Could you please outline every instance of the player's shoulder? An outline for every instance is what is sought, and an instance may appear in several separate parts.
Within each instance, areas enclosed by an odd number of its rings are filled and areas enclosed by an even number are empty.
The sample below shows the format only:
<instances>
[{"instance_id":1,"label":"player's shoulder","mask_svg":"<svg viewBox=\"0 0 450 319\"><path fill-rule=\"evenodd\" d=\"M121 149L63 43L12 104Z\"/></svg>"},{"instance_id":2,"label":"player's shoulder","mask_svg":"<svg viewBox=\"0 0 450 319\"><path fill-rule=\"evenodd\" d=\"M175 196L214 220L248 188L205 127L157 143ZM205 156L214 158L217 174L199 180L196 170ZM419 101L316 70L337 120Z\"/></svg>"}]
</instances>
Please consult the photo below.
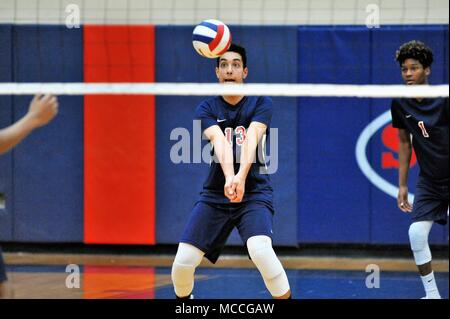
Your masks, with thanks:
<instances>
[{"instance_id":1,"label":"player's shoulder","mask_svg":"<svg viewBox=\"0 0 450 319\"><path fill-rule=\"evenodd\" d=\"M208 97L200 102L197 107L196 109L199 110L210 109L214 108L217 103L220 102L220 98L218 97Z\"/></svg>"},{"instance_id":2,"label":"player's shoulder","mask_svg":"<svg viewBox=\"0 0 450 319\"><path fill-rule=\"evenodd\" d=\"M443 97L439 98L440 100L440 104L445 105L448 107L449 102L449 98L447 97Z\"/></svg>"},{"instance_id":3,"label":"player's shoulder","mask_svg":"<svg viewBox=\"0 0 450 319\"><path fill-rule=\"evenodd\" d=\"M411 99L403 98L393 98L391 101L391 108L394 109L401 109L408 105L409 105Z\"/></svg>"},{"instance_id":4,"label":"player's shoulder","mask_svg":"<svg viewBox=\"0 0 450 319\"><path fill-rule=\"evenodd\" d=\"M268 103L273 104L273 101L271 97L267 96L259 96L258 98L258 102L263 103Z\"/></svg>"},{"instance_id":5,"label":"player's shoulder","mask_svg":"<svg viewBox=\"0 0 450 319\"><path fill-rule=\"evenodd\" d=\"M396 98L392 98L391 103L393 105L400 105L404 104L405 101L404 100L406 99L397 97Z\"/></svg>"},{"instance_id":6,"label":"player's shoulder","mask_svg":"<svg viewBox=\"0 0 450 319\"><path fill-rule=\"evenodd\" d=\"M206 105L210 106L215 104L216 103L220 101L220 97L218 96L212 96L204 99L198 104L201 105Z\"/></svg>"},{"instance_id":7,"label":"player's shoulder","mask_svg":"<svg viewBox=\"0 0 450 319\"><path fill-rule=\"evenodd\" d=\"M255 105L253 106L262 107L260 106L267 107L272 107L273 103L272 98L271 98L267 96L252 96L251 98L250 96L251 102L251 104Z\"/></svg>"}]
</instances>

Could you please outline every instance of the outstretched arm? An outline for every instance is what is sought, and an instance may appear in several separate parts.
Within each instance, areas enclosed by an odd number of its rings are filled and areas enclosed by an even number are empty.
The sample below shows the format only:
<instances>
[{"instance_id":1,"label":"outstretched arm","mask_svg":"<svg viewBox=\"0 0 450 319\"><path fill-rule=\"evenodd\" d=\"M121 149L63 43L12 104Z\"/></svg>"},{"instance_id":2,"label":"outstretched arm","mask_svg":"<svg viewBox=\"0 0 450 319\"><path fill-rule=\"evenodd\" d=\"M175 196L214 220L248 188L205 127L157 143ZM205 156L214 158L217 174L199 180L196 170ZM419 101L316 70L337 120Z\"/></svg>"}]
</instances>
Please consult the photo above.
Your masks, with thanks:
<instances>
[{"instance_id":1,"label":"outstretched arm","mask_svg":"<svg viewBox=\"0 0 450 319\"><path fill-rule=\"evenodd\" d=\"M235 191L232 187L232 183L234 175L233 152L232 146L230 145L222 131L218 125L213 125L205 130L204 133L208 140L210 140L214 147L214 151L221 165L225 178L224 195L231 200L236 197Z\"/></svg>"},{"instance_id":2,"label":"outstretched arm","mask_svg":"<svg viewBox=\"0 0 450 319\"><path fill-rule=\"evenodd\" d=\"M245 183L247 176L256 157L256 150L259 142L266 131L267 127L265 124L258 122L253 121L250 125L246 133L246 136L243 143L241 147L240 166L239 171L236 175L233 180L233 186L236 190L236 198L231 201L233 202L241 202L243 198L245 191Z\"/></svg>"},{"instance_id":3,"label":"outstretched arm","mask_svg":"<svg viewBox=\"0 0 450 319\"><path fill-rule=\"evenodd\" d=\"M400 138L399 147L399 190L397 199L397 203L400 210L407 213L412 211L412 205L408 201L408 187L407 185L409 168L412 152L412 147L411 142L410 135L408 131L404 129L399 129L399 140Z\"/></svg>"},{"instance_id":4,"label":"outstretched arm","mask_svg":"<svg viewBox=\"0 0 450 319\"><path fill-rule=\"evenodd\" d=\"M27 114L19 120L10 126L0 130L0 154L8 151L19 143L29 134L35 129L44 125L51 121L57 113L58 109L58 103L56 97L49 95L36 95L31 102Z\"/></svg>"}]
</instances>

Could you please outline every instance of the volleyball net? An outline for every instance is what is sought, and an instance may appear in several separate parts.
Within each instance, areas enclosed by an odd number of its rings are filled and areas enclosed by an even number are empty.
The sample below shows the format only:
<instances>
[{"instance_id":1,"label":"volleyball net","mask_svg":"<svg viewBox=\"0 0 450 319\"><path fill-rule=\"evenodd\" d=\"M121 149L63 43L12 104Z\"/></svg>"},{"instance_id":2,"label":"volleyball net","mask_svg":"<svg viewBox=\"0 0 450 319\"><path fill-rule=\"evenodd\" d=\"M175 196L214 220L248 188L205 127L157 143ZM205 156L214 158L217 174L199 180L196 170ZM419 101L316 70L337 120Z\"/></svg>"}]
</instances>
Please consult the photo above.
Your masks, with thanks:
<instances>
[{"instance_id":1,"label":"volleyball net","mask_svg":"<svg viewBox=\"0 0 450 319\"><path fill-rule=\"evenodd\" d=\"M394 85L354 85L332 84L237 84L230 85L197 83L83 83L0 83L0 95L21 95L42 94L65 95L152 95L185 96L243 95L262 96L309 97L348 97L371 98L393 98L398 97L413 98L417 97L424 98L449 97L449 85L424 85L416 86Z\"/></svg>"},{"instance_id":2,"label":"volleyball net","mask_svg":"<svg viewBox=\"0 0 450 319\"><path fill-rule=\"evenodd\" d=\"M204 176L205 167L191 164L204 163L201 132L193 122L196 108L207 96L227 95L272 96L274 108L267 152L279 211L287 214L276 227L287 231L282 243L315 242L396 243L405 240L390 232L392 225L406 223L396 211L399 158L397 130L392 127L390 111L391 99L396 97L431 99L448 98L448 1L314 1L310 0L224 1L133 1L57 1L0 1L0 127L6 127L24 116L33 93L50 93L58 95L60 110L54 121L31 136L0 162L0 183L0 193L27 199L26 203L19 201L15 207L22 212L34 212L39 205L39 223L49 221L52 234L59 231L51 221L60 220L62 206L68 215L58 238L72 240L83 238L90 243L137 243L135 232L147 240L148 220L154 214L158 216L158 238L151 243L176 243L190 202L173 198L196 198ZM246 47L249 73L244 85L218 84L215 72L216 60L201 57L192 47L192 30L203 19L220 19L229 26L234 41ZM411 40L422 40L433 50L434 58L428 85L404 86L395 53L399 46ZM69 237L72 221L81 221L80 210L85 219L84 237ZM414 154L411 160L411 195L418 168ZM121 226L126 229L116 242L110 234L121 234ZM47 240L38 234L32 240ZM323 218L317 223L318 213Z\"/></svg>"}]
</instances>

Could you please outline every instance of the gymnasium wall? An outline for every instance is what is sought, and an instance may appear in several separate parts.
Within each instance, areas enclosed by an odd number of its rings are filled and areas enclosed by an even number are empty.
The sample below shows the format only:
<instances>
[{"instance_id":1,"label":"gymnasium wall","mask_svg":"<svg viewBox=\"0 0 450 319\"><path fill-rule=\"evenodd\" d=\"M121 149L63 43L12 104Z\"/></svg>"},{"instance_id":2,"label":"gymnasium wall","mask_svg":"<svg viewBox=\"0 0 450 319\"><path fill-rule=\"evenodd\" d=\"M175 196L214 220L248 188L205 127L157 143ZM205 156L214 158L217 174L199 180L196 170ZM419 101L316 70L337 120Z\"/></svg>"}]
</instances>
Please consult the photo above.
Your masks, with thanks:
<instances>
[{"instance_id":1,"label":"gymnasium wall","mask_svg":"<svg viewBox=\"0 0 450 319\"><path fill-rule=\"evenodd\" d=\"M408 243L409 217L396 208L396 193L388 194L387 186L381 185L377 177L391 186L396 187L398 182L398 139L396 130L392 128L390 114L390 99L298 98L299 165L298 192L299 209L298 242L338 242L361 243ZM415 39L421 39L432 47L435 59L429 81L433 84L448 83L448 26L386 26L379 30L371 30L364 27L347 27L343 26L331 29L327 27L300 27L298 35L299 70L299 83L402 84L401 74L394 56L399 44ZM369 125L375 122L382 115L387 121L378 129L370 132L370 137L362 151L367 157L369 166L361 168L357 161L357 143ZM435 226L429 239L435 243L448 243L448 227ZM409 189L413 194L418 171L418 164L414 160L409 180Z\"/></svg>"},{"instance_id":2,"label":"gymnasium wall","mask_svg":"<svg viewBox=\"0 0 450 319\"><path fill-rule=\"evenodd\" d=\"M35 132L14 150L0 158L0 193L5 194L6 206L0 209L0 240L20 242L82 242L90 244L176 244L195 200L208 169L207 163L172 163L169 153L180 137L171 139L171 133L178 128L189 134L191 154L188 161L193 162L193 112L201 97L138 96L134 97L66 97L60 97L60 114L51 124ZM406 244L409 218L396 209L395 198L379 188L357 163L356 145L366 127L389 110L389 99L274 98L275 109L272 127L278 129L278 170L272 177L275 194L275 245L293 246L299 243L323 243ZM0 81L35 82L215 82L214 61L202 58L191 48L191 26L83 26L79 29L67 29L61 26L0 25ZM402 83L394 57L395 50L402 42L412 39L423 39L433 48L436 58L431 79L432 84L448 83L448 31L446 25L384 26L378 30L355 26L231 26L235 42L246 44L249 58L249 82L274 83L336 83L367 84ZM372 132L363 149L370 167L387 182L396 185L396 137L388 119L379 130ZM25 114L31 96L23 97L0 97L0 124L2 128ZM435 226L430 242L448 244L448 227ZM228 244L241 244L238 235L234 232ZM412 192L417 172L415 164L410 179Z\"/></svg>"}]
</instances>

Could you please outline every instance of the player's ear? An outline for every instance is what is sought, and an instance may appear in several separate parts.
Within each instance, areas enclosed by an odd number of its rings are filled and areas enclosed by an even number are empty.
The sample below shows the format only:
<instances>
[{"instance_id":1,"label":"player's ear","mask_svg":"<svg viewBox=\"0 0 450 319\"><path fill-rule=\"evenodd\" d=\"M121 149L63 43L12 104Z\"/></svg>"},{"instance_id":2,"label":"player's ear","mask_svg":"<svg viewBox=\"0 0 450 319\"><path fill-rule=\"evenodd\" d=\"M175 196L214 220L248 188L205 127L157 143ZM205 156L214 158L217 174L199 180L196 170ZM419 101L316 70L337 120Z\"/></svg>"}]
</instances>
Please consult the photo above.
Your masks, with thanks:
<instances>
[{"instance_id":1,"label":"player's ear","mask_svg":"<svg viewBox=\"0 0 450 319\"><path fill-rule=\"evenodd\" d=\"M425 75L428 76L431 74L431 70L430 67L429 67L425 68L424 72L425 70Z\"/></svg>"},{"instance_id":2,"label":"player's ear","mask_svg":"<svg viewBox=\"0 0 450 319\"><path fill-rule=\"evenodd\" d=\"M219 68L217 67L215 68L216 76L219 80Z\"/></svg>"},{"instance_id":3,"label":"player's ear","mask_svg":"<svg viewBox=\"0 0 450 319\"><path fill-rule=\"evenodd\" d=\"M246 66L243 71L243 79L245 79L248 75L248 69Z\"/></svg>"}]
</instances>

